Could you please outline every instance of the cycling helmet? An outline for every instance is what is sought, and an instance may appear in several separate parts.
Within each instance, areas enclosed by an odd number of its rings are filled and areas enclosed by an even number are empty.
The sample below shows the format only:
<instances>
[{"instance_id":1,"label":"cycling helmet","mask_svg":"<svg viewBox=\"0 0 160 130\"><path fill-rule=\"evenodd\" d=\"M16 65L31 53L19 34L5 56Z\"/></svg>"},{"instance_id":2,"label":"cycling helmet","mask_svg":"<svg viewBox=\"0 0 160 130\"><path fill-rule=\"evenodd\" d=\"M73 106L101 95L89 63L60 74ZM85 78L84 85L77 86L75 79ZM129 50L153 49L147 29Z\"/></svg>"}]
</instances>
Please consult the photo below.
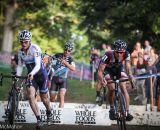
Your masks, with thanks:
<instances>
[{"instance_id":1,"label":"cycling helmet","mask_svg":"<svg viewBox=\"0 0 160 130\"><path fill-rule=\"evenodd\" d=\"M123 51L127 49L127 45L125 41L124 43L124 41L119 39L118 41L117 39L114 43L114 50L119 51Z\"/></svg>"},{"instance_id":2,"label":"cycling helmet","mask_svg":"<svg viewBox=\"0 0 160 130\"><path fill-rule=\"evenodd\" d=\"M32 36L31 32L28 31L28 30L24 30L20 32L18 37L19 39L19 41L28 40L30 40Z\"/></svg>"},{"instance_id":3,"label":"cycling helmet","mask_svg":"<svg viewBox=\"0 0 160 130\"><path fill-rule=\"evenodd\" d=\"M70 49L68 50L73 50L74 46L72 43L67 43L64 45L64 49L66 50Z\"/></svg>"}]
</instances>

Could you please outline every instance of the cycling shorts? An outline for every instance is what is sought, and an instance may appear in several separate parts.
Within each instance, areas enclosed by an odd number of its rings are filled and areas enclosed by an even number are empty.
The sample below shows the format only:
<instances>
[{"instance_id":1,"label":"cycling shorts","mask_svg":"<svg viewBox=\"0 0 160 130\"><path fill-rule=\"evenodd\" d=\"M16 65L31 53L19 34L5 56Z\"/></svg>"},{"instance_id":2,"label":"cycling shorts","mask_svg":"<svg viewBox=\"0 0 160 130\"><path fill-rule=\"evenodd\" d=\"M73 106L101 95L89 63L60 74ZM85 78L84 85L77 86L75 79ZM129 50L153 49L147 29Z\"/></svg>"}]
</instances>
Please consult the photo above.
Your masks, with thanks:
<instances>
[{"instance_id":1,"label":"cycling shorts","mask_svg":"<svg viewBox=\"0 0 160 130\"><path fill-rule=\"evenodd\" d=\"M67 87L67 79L65 78L53 76L51 83L51 85L50 92L53 93L58 93L58 91L66 91Z\"/></svg>"},{"instance_id":2,"label":"cycling shorts","mask_svg":"<svg viewBox=\"0 0 160 130\"><path fill-rule=\"evenodd\" d=\"M104 80L112 80L114 78L112 76L114 75L111 76L110 74L106 74L104 78L106 79ZM120 78L125 78L126 77L127 78L128 77L126 73L125 72L121 72L120 74L121 75L117 77Z\"/></svg>"},{"instance_id":3,"label":"cycling shorts","mask_svg":"<svg viewBox=\"0 0 160 130\"><path fill-rule=\"evenodd\" d=\"M32 84L33 86L36 90L36 92L38 88L40 90L38 91L42 94L44 94L48 92L48 80L47 71L46 73L42 73L40 74L34 75L34 77L32 81Z\"/></svg>"}]
</instances>

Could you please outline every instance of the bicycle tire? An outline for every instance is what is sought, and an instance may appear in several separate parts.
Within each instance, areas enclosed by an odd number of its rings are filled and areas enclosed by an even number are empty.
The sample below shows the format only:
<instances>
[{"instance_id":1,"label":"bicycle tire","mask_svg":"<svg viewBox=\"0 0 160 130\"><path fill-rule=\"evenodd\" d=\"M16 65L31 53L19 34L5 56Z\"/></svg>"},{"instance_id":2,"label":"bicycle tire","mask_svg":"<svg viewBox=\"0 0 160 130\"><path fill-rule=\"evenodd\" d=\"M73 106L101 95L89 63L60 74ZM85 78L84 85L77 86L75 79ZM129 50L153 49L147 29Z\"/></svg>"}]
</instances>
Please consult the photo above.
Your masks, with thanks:
<instances>
[{"instance_id":1,"label":"bicycle tire","mask_svg":"<svg viewBox=\"0 0 160 130\"><path fill-rule=\"evenodd\" d=\"M11 106L10 110L9 121L9 125L10 123L13 127L15 124L16 110L16 91L13 87L12 91L12 95L10 96L12 96L11 100L10 104L11 102L10 108Z\"/></svg>"},{"instance_id":2,"label":"bicycle tire","mask_svg":"<svg viewBox=\"0 0 160 130\"><path fill-rule=\"evenodd\" d=\"M119 111L118 109L117 121L117 125L119 130L126 130L126 105L124 97L121 92L120 94L119 92L118 98L119 102L118 105Z\"/></svg>"}]
</instances>

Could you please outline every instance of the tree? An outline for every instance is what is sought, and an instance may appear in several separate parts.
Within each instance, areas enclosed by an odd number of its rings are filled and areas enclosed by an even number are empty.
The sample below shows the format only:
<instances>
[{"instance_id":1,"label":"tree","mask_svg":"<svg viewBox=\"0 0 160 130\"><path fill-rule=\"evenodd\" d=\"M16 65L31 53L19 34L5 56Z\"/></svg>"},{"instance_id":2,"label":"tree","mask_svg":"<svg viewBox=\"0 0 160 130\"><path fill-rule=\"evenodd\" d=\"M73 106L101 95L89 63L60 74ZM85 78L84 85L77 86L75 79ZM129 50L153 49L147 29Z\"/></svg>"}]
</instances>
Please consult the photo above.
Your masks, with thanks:
<instances>
[{"instance_id":1,"label":"tree","mask_svg":"<svg viewBox=\"0 0 160 130\"><path fill-rule=\"evenodd\" d=\"M121 38L125 39L129 42L134 43L135 40L139 40L143 41L144 39L148 38L152 40L152 42L156 41L160 39L158 30L160 29L158 25L159 15L160 17L160 12L159 8L160 4L157 0L151 0L153 1L147 0L140 1L138 0L131 1L115 0L106 0L108 1L102 0L97 1L95 0L90 1L82 0L80 1L85 4L80 4L79 12L80 10L80 15L83 16L83 20L80 26L80 28L86 28L87 26L86 32L90 38L93 42L93 44L96 44L97 39L100 41L110 41L112 38L112 41L117 38ZM103 33L104 35L98 35ZM109 32L109 35L106 34Z\"/></svg>"}]
</instances>

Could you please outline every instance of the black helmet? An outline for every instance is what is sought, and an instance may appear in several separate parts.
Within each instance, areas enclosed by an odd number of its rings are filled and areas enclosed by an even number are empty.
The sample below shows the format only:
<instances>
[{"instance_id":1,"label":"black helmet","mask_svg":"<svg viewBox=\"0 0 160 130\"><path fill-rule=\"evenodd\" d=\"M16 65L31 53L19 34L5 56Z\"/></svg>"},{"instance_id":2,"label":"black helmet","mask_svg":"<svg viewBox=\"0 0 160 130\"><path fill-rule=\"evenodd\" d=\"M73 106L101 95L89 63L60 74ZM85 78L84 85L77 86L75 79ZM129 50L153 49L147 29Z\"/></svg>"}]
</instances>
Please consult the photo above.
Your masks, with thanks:
<instances>
[{"instance_id":1,"label":"black helmet","mask_svg":"<svg viewBox=\"0 0 160 130\"><path fill-rule=\"evenodd\" d=\"M70 49L68 50L73 50L74 46L73 44L68 42L69 43L67 43L64 45L64 49L66 50Z\"/></svg>"},{"instance_id":2,"label":"black helmet","mask_svg":"<svg viewBox=\"0 0 160 130\"><path fill-rule=\"evenodd\" d=\"M119 39L115 41L114 44L114 50L119 51L123 51L127 49L127 46L126 42L125 42L122 40Z\"/></svg>"}]
</instances>

